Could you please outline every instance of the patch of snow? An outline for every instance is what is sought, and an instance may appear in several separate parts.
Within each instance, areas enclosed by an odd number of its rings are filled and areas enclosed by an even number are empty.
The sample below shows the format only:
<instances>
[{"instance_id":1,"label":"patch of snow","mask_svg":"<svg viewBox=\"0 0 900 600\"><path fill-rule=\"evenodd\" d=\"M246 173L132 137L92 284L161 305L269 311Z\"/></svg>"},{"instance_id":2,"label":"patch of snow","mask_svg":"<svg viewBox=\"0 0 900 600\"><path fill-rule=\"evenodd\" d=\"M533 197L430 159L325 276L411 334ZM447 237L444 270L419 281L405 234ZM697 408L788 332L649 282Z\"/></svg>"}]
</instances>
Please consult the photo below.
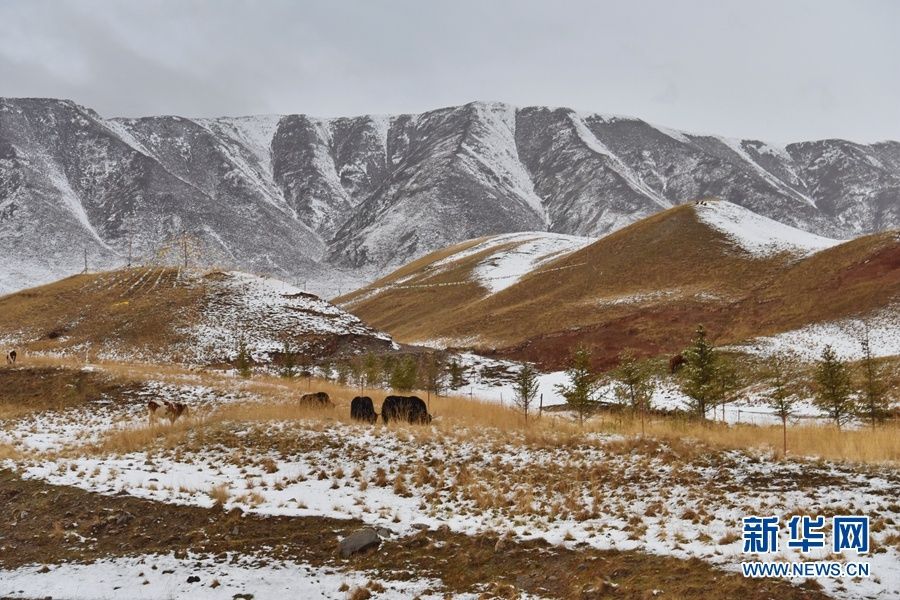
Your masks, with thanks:
<instances>
[{"instance_id":1,"label":"patch of snow","mask_svg":"<svg viewBox=\"0 0 900 600\"><path fill-rule=\"evenodd\" d=\"M726 235L734 243L749 254L759 257L767 257L786 252L804 256L841 244L843 240L830 239L806 232L770 219L728 201L710 200L694 206L694 210L701 221Z\"/></svg>"},{"instance_id":2,"label":"patch of snow","mask_svg":"<svg viewBox=\"0 0 900 600\"><path fill-rule=\"evenodd\" d=\"M852 318L835 321L811 324L798 329L771 336L758 338L738 346L741 350L762 356L768 356L791 353L806 361L815 361L819 359L826 346L830 346L841 360L858 360L863 358L862 340L864 336L865 326L869 328L870 349L874 357L900 356L900 306L895 305L864 318Z\"/></svg>"},{"instance_id":3,"label":"patch of snow","mask_svg":"<svg viewBox=\"0 0 900 600\"><path fill-rule=\"evenodd\" d=\"M101 560L88 564L69 563L52 566L45 572L38 566L28 566L13 570L0 570L0 596L7 598L23 598L52 597L70 600L143 600L176 599L193 600L226 600L244 595L272 600L321 599L346 600L348 591L339 591L345 583L351 588L364 587L371 578L380 582L386 590L373 598L416 598L430 589L440 588L440 581L427 578L409 581L385 580L371 573L346 571L285 561L261 561L251 556L232 555L226 557L192 556L180 559L170 555L151 555L120 557ZM196 583L187 583L188 577L200 577ZM422 598L440 598L444 595L428 594ZM218 586L211 587L212 581L218 581Z\"/></svg>"},{"instance_id":4,"label":"patch of snow","mask_svg":"<svg viewBox=\"0 0 900 600\"><path fill-rule=\"evenodd\" d=\"M310 336L323 335L354 335L371 337L393 343L387 334L373 329L351 314L319 298L283 281L239 272L225 272L205 283L214 289L208 294L209 300L196 324L187 332L195 341L192 347L198 358L223 351L231 358L236 355L239 339L243 339L255 360L266 360L266 355L283 350L283 332L303 333Z\"/></svg>"},{"instance_id":5,"label":"patch of snow","mask_svg":"<svg viewBox=\"0 0 900 600\"><path fill-rule=\"evenodd\" d=\"M548 262L576 251L596 241L592 238L550 233L510 234L496 237L511 243L515 243L515 247L495 253L479 262L473 271L477 280L493 294L509 287Z\"/></svg>"},{"instance_id":6,"label":"patch of snow","mask_svg":"<svg viewBox=\"0 0 900 600\"><path fill-rule=\"evenodd\" d=\"M476 125L462 146L462 160L469 164L469 169L475 177L483 181L488 188L499 184L509 190L533 211L541 217L545 225L549 224L549 217L543 200L536 194L533 183L518 154L515 138L516 124L516 109L506 104L477 102L472 105L477 114Z\"/></svg>"},{"instance_id":7,"label":"patch of snow","mask_svg":"<svg viewBox=\"0 0 900 600\"><path fill-rule=\"evenodd\" d=\"M91 223L80 199L72 187L66 175L55 163L52 159L47 158L44 162L44 171L50 181L60 194L64 204L68 210L91 236L105 248L109 250L111 249L107 243L102 239L97 231Z\"/></svg>"}]
</instances>

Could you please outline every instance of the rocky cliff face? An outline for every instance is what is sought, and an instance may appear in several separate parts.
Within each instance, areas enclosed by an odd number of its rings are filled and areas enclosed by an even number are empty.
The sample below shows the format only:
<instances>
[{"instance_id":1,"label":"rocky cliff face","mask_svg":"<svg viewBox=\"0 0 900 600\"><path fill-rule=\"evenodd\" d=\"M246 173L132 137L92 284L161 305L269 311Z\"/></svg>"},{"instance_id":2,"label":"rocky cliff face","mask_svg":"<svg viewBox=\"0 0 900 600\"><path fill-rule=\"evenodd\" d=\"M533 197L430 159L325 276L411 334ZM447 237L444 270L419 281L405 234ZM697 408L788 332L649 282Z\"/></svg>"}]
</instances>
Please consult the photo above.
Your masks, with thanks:
<instances>
[{"instance_id":1,"label":"rocky cliff face","mask_svg":"<svg viewBox=\"0 0 900 600\"><path fill-rule=\"evenodd\" d=\"M0 250L5 258L0 274L0 293L80 271L86 249L90 268L118 267L128 261L176 261L187 252L189 262L270 273L307 282L314 291L331 294L432 250L480 235L530 230L600 236L660 210L701 196L715 195L792 226L832 237L847 237L900 226L900 142L860 145L838 139L777 146L758 141L702 136L657 127L637 119L577 113L565 108L526 107L479 102L412 115L319 119L303 115L202 119L162 117L107 119L69 101L46 99L0 99Z\"/></svg>"}]
</instances>

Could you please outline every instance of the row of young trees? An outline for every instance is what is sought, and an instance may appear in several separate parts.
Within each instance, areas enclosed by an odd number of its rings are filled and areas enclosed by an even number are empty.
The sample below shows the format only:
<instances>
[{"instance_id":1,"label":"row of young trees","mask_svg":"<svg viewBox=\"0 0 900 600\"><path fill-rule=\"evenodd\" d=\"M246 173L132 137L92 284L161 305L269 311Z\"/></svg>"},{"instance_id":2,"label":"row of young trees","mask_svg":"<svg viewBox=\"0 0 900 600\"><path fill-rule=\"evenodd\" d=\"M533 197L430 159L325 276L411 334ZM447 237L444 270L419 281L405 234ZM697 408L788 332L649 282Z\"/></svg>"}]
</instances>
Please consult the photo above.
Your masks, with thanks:
<instances>
[{"instance_id":1,"label":"row of young trees","mask_svg":"<svg viewBox=\"0 0 900 600\"><path fill-rule=\"evenodd\" d=\"M282 351L280 370L282 377L289 378L300 376L310 377L314 368L318 368L324 378L328 380L333 378L339 385L352 385L359 388L361 395L366 389L387 388L403 392L419 389L426 391L429 401L431 394L440 395L448 385L453 386L462 375L458 371L458 361L448 361L444 352L395 355L391 354L378 355L371 352L333 363L327 362L316 364L307 360L286 342Z\"/></svg>"},{"instance_id":2,"label":"row of young trees","mask_svg":"<svg viewBox=\"0 0 900 600\"><path fill-rule=\"evenodd\" d=\"M867 329L860 340L863 352L855 374L849 363L841 360L830 346L825 348L818 362L814 365L811 379L798 359L789 355L778 355L768 360L759 374L766 385L765 400L782 423L786 448L787 423L794 416L797 403L812 392L815 403L839 429L854 417L870 424L874 428L888 416L891 399L885 373L873 354ZM586 415L600 403L599 391L611 382L614 396L611 400L631 409L640 419L643 433L646 413L650 410L655 378L658 373L651 362L638 360L633 353L626 353L619 357L619 367L607 377L603 377L591 368L591 352L582 346L573 352L566 373L568 382L555 386L582 423ZM683 365L678 374L678 384L688 400L688 412L703 421L720 406L737 399L737 395L753 378L748 375L749 367L737 364L709 341L705 328L699 326L689 345L682 353ZM515 378L515 402L527 419L538 391L536 371L526 364Z\"/></svg>"}]
</instances>

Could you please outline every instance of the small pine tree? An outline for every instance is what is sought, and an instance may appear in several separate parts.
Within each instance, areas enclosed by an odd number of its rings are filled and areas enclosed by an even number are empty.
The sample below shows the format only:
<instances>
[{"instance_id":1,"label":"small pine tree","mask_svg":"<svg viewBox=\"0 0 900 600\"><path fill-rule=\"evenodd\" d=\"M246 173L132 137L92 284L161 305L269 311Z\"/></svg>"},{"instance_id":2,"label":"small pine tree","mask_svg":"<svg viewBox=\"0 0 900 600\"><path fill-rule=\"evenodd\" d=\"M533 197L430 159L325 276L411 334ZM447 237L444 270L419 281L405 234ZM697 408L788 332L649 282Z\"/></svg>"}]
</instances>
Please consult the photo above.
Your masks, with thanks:
<instances>
[{"instance_id":1,"label":"small pine tree","mask_svg":"<svg viewBox=\"0 0 900 600\"><path fill-rule=\"evenodd\" d=\"M616 386L616 395L620 402L629 406L633 412L640 415L642 435L645 435L645 412L650 409L650 404L653 388L650 378L650 372L648 368L637 360L633 353L627 352L620 357L619 367L614 374L618 382Z\"/></svg>"},{"instance_id":2,"label":"small pine tree","mask_svg":"<svg viewBox=\"0 0 900 600\"><path fill-rule=\"evenodd\" d=\"M251 356L244 339L240 337L238 344L238 350L235 365L240 376L244 378L248 378L252 375L251 360Z\"/></svg>"},{"instance_id":3,"label":"small pine tree","mask_svg":"<svg viewBox=\"0 0 900 600\"><path fill-rule=\"evenodd\" d=\"M394 367L390 377L390 387L395 390L400 391L409 391L413 389L417 381L418 369L417 361L411 356L407 355L394 363Z\"/></svg>"},{"instance_id":4,"label":"small pine tree","mask_svg":"<svg viewBox=\"0 0 900 600\"><path fill-rule=\"evenodd\" d=\"M704 327L699 325L691 344L683 353L685 364L681 371L682 377L681 389L690 400L689 405L690 410L697 418L706 419L708 410L724 402L737 385L734 371L723 364L718 353L708 339Z\"/></svg>"},{"instance_id":5,"label":"small pine tree","mask_svg":"<svg viewBox=\"0 0 900 600\"><path fill-rule=\"evenodd\" d=\"M591 352L583 347L579 347L570 358L569 367L566 372L570 384L557 384L556 389L566 400L569 406L578 413L579 425L583 425L584 416L595 403L595 396L599 387L598 377L591 367Z\"/></svg>"},{"instance_id":6,"label":"small pine tree","mask_svg":"<svg viewBox=\"0 0 900 600\"><path fill-rule=\"evenodd\" d=\"M290 379L294 378L296 374L296 360L294 350L291 345L290 341L286 339L283 343L283 348L282 353L283 357L282 362L281 375L283 378Z\"/></svg>"},{"instance_id":7,"label":"small pine tree","mask_svg":"<svg viewBox=\"0 0 900 600\"><path fill-rule=\"evenodd\" d=\"M514 397L514 401L519 410L524 414L525 422L527 426L529 411L539 391L539 386L538 373L530 363L525 363L516 375L513 383Z\"/></svg>"},{"instance_id":8,"label":"small pine tree","mask_svg":"<svg viewBox=\"0 0 900 600\"><path fill-rule=\"evenodd\" d=\"M361 373L366 387L371 388L379 385L381 377L381 364L376 355L371 352L368 352L363 359L361 367Z\"/></svg>"},{"instance_id":9,"label":"small pine tree","mask_svg":"<svg viewBox=\"0 0 900 600\"><path fill-rule=\"evenodd\" d=\"M837 356L831 346L826 346L816 369L815 377L816 389L816 404L823 410L839 429L853 417L855 407L852 397L851 379L847 366Z\"/></svg>"},{"instance_id":10,"label":"small pine tree","mask_svg":"<svg viewBox=\"0 0 900 600\"><path fill-rule=\"evenodd\" d=\"M396 356L391 354L387 354L382 357L381 364L381 372L379 377L378 386L391 387L390 378L397 364L398 360Z\"/></svg>"},{"instance_id":11,"label":"small pine tree","mask_svg":"<svg viewBox=\"0 0 900 600\"><path fill-rule=\"evenodd\" d=\"M466 384L465 377L465 367L459 363L458 359L454 358L450 362L448 367L449 379L449 387L455 391Z\"/></svg>"},{"instance_id":12,"label":"small pine tree","mask_svg":"<svg viewBox=\"0 0 900 600\"><path fill-rule=\"evenodd\" d=\"M350 378L355 386L359 388L361 395L364 391L366 381L366 377L364 365L364 358L357 355L357 356L352 357L348 364Z\"/></svg>"},{"instance_id":13,"label":"small pine tree","mask_svg":"<svg viewBox=\"0 0 900 600\"><path fill-rule=\"evenodd\" d=\"M770 388L766 396L767 403L772 408L774 413L782 422L783 436L783 456L787 454L787 422L793 414L794 406L799 398L792 384L795 372L794 359L782 355L773 357L769 362L767 372Z\"/></svg>"},{"instance_id":14,"label":"small pine tree","mask_svg":"<svg viewBox=\"0 0 900 600\"><path fill-rule=\"evenodd\" d=\"M352 375L351 371L351 367L345 362L339 362L336 368L337 374L336 380L339 385L343 386L347 385Z\"/></svg>"},{"instance_id":15,"label":"small pine tree","mask_svg":"<svg viewBox=\"0 0 900 600\"><path fill-rule=\"evenodd\" d=\"M320 366L322 374L322 378L327 382L332 381L333 377L334 367L331 361L325 359Z\"/></svg>"},{"instance_id":16,"label":"small pine tree","mask_svg":"<svg viewBox=\"0 0 900 600\"><path fill-rule=\"evenodd\" d=\"M433 352L426 355L423 360L422 373L423 382L427 395L427 400L430 407L430 396L432 392L438 397L444 388L446 375L445 368L445 359L443 355L437 352Z\"/></svg>"},{"instance_id":17,"label":"small pine tree","mask_svg":"<svg viewBox=\"0 0 900 600\"><path fill-rule=\"evenodd\" d=\"M863 356L860 366L862 371L862 379L860 393L860 399L857 411L859 418L870 422L872 428L885 419L888 413L890 402L888 395L888 388L884 381L880 366L875 359L871 349L868 326L866 326L861 341Z\"/></svg>"}]
</instances>

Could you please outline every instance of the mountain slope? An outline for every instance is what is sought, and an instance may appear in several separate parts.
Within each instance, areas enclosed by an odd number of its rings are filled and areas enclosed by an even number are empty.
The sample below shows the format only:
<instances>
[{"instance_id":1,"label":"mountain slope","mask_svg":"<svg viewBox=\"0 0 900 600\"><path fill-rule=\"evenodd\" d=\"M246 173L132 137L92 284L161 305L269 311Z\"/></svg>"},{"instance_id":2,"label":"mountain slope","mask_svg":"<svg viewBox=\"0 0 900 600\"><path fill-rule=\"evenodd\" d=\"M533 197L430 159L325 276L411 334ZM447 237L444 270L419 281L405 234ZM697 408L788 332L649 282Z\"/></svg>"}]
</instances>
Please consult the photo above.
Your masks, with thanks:
<instances>
[{"instance_id":1,"label":"mountain slope","mask_svg":"<svg viewBox=\"0 0 900 600\"><path fill-rule=\"evenodd\" d=\"M566 108L524 107L478 102L416 114L323 119L302 115L191 119L173 116L105 120L91 110L61 99L0 99L0 252L16 258L0 271L0 293L82 271L86 253L90 269L122 266L129 261L171 263L188 248L190 264L242 269L308 281L311 288L329 295L355 281L366 281L435 250L475 237L523 231L540 231L598 237L693 198L715 195L785 224L828 237L849 237L900 226L900 142L864 145L835 139L778 146L757 141L695 135L655 126L638 119L579 113Z\"/></svg>"},{"instance_id":2,"label":"mountain slope","mask_svg":"<svg viewBox=\"0 0 900 600\"><path fill-rule=\"evenodd\" d=\"M234 360L242 339L255 362L276 361L288 341L293 352L317 359L369 349L389 349L394 346L390 337L329 303L282 282L238 272L189 272L167 267L148 267L69 277L61 281L0 298L0 339L25 351L67 352L114 359L170 361L192 364L215 364Z\"/></svg>"},{"instance_id":3,"label":"mountain slope","mask_svg":"<svg viewBox=\"0 0 900 600\"><path fill-rule=\"evenodd\" d=\"M539 361L547 367L560 367L573 344L584 343L595 348L599 365L610 366L620 352L630 349L647 356L680 350L698 323L704 323L719 343L730 343L798 328L808 324L887 308L900 297L900 240L895 232L866 236L844 243L819 237L773 222L733 204L711 200L674 208L612 233L587 246L543 264L504 289L492 294L477 282L475 266L486 254L467 254L478 242L464 245L425 258L359 292L337 299L339 304L403 341L436 340L448 345L472 346L484 352ZM434 268L442 262L455 268Z\"/></svg>"}]
</instances>

